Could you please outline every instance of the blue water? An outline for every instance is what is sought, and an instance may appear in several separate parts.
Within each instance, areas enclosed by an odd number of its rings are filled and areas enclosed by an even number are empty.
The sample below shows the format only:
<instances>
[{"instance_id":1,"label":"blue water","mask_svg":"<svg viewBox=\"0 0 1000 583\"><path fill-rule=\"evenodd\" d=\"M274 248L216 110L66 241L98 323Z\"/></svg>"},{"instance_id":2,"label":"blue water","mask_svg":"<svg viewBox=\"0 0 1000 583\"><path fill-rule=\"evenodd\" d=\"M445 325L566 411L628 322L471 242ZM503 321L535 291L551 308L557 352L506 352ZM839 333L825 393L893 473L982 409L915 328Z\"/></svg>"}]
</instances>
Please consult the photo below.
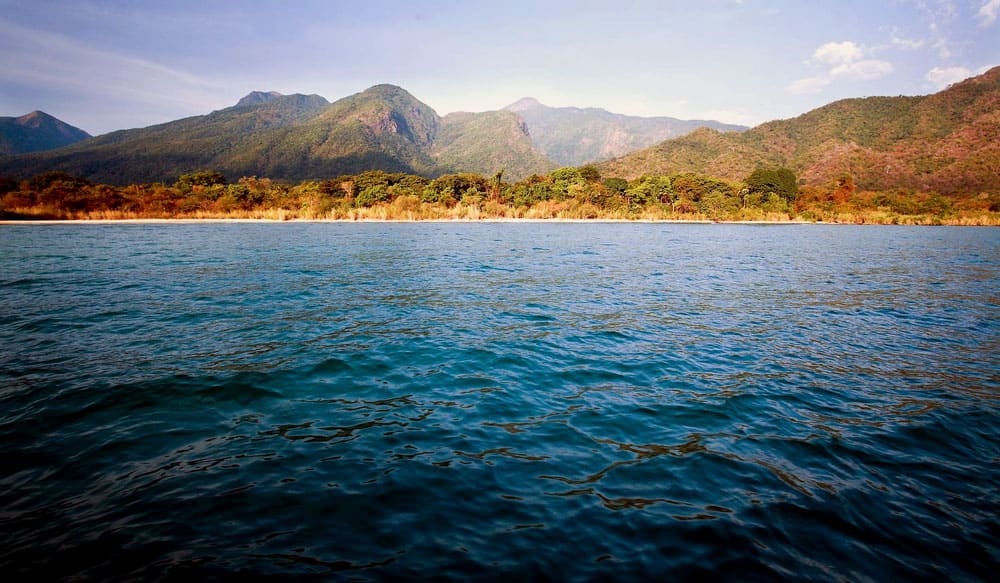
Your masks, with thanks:
<instances>
[{"instance_id":1,"label":"blue water","mask_svg":"<svg viewBox=\"0 0 1000 583\"><path fill-rule=\"evenodd\" d=\"M217 224L0 226L0 569L5 579L164 580L247 578L481 580L995 580L1000 556L1000 229L610 224Z\"/></svg>"}]
</instances>

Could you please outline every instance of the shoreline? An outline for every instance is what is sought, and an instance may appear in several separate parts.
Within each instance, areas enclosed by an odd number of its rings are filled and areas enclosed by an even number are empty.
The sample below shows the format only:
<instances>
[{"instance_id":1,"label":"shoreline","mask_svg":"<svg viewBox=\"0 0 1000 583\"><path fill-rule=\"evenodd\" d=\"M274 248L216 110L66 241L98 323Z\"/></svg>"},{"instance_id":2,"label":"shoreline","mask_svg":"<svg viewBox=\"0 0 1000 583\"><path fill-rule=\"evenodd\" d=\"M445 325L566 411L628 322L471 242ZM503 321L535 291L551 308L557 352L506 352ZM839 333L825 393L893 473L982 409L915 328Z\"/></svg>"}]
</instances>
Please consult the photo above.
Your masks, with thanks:
<instances>
[{"instance_id":1,"label":"shoreline","mask_svg":"<svg viewBox=\"0 0 1000 583\"><path fill-rule=\"evenodd\" d=\"M922 226L926 225L885 225L881 223L848 223L798 220L772 221L741 221L697 219L684 220L678 219L574 219L548 218L493 218L471 219L427 219L413 220L391 219L277 219L255 218L131 218L123 219L0 219L0 225L40 225L85 224L101 225L116 224L223 224L230 223L253 224L326 223L383 223L406 224L433 223L546 223L579 224L688 224L709 225L716 224L759 225L853 225Z\"/></svg>"}]
</instances>

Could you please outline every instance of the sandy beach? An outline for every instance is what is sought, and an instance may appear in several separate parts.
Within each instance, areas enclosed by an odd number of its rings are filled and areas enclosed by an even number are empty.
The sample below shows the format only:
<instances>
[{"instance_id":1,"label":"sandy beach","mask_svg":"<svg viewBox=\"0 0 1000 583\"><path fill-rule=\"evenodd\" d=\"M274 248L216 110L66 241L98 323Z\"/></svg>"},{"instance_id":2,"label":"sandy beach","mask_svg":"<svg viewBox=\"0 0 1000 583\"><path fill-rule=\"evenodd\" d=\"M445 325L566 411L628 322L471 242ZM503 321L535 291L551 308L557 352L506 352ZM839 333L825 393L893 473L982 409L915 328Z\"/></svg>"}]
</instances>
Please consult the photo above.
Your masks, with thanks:
<instances>
[{"instance_id":1,"label":"sandy beach","mask_svg":"<svg viewBox=\"0 0 1000 583\"><path fill-rule=\"evenodd\" d=\"M825 223L821 221L733 221L687 220L613 219L574 219L494 218L472 219L432 219L410 220L386 219L287 219L283 220L275 219L220 218L192 219L188 218L168 219L151 218L149 219L52 219L30 220L0 220L0 225L33 225L86 224L103 225L112 224L155 224L270 223L582 223L605 224L611 223L658 224L741 224L766 225L836 224L840 223Z\"/></svg>"}]
</instances>

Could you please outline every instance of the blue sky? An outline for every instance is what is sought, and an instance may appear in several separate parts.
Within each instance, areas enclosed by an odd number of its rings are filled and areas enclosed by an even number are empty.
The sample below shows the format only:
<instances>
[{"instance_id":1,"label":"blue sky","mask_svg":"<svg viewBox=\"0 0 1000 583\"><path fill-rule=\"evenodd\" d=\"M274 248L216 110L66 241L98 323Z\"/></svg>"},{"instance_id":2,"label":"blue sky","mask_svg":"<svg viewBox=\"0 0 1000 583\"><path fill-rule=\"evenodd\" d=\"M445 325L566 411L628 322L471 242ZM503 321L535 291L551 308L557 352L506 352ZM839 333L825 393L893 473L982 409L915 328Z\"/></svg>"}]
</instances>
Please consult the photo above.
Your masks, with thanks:
<instances>
[{"instance_id":1,"label":"blue sky","mask_svg":"<svg viewBox=\"0 0 1000 583\"><path fill-rule=\"evenodd\" d=\"M844 97L927 94L1000 63L1000 0L739 0L555 2L536 1L334 2L0 0L0 115L20 115L38 108L95 134L164 122L229 106L251 90L317 93L333 101L379 83L399 84L440 113L497 109L528 95L554 106L595 106L626 114L703 118L753 125L767 120L792 117Z\"/></svg>"}]
</instances>

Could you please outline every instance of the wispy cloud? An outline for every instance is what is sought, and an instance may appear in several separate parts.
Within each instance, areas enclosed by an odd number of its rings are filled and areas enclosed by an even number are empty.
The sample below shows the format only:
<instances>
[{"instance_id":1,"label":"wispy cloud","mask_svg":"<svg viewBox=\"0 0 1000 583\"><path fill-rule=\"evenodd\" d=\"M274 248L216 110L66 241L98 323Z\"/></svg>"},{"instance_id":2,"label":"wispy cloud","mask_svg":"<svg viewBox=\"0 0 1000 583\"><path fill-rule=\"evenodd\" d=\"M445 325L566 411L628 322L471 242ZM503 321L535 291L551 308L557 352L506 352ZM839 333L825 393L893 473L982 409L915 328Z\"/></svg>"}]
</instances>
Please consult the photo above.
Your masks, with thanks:
<instances>
[{"instance_id":1,"label":"wispy cloud","mask_svg":"<svg viewBox=\"0 0 1000 583\"><path fill-rule=\"evenodd\" d=\"M875 59L865 59L865 49L851 41L825 43L815 50L809 62L823 67L827 70L820 74L796 80L786 86L785 91L798 94L818 93L836 80L868 81L883 77L894 71L891 62Z\"/></svg>"},{"instance_id":2,"label":"wispy cloud","mask_svg":"<svg viewBox=\"0 0 1000 583\"><path fill-rule=\"evenodd\" d=\"M979 10L976 16L979 21L980 26L984 28L991 26L997 21L998 16L1000 16L1000 0L985 0Z\"/></svg>"},{"instance_id":3,"label":"wispy cloud","mask_svg":"<svg viewBox=\"0 0 1000 583\"><path fill-rule=\"evenodd\" d=\"M903 50L917 50L923 47L926 43L926 41L922 39L910 39L899 36L898 32L894 30L890 38L889 45L891 47Z\"/></svg>"},{"instance_id":4,"label":"wispy cloud","mask_svg":"<svg viewBox=\"0 0 1000 583\"><path fill-rule=\"evenodd\" d=\"M974 73L965 67L956 66L943 68L939 67L934 67L926 74L926 78L936 89L940 90L969 77Z\"/></svg>"},{"instance_id":5,"label":"wispy cloud","mask_svg":"<svg viewBox=\"0 0 1000 583\"><path fill-rule=\"evenodd\" d=\"M821 91L832 82L831 76L817 76L802 78L792 82L784 88L789 92L799 94L815 94Z\"/></svg>"},{"instance_id":6,"label":"wispy cloud","mask_svg":"<svg viewBox=\"0 0 1000 583\"><path fill-rule=\"evenodd\" d=\"M893 69L891 63L881 60L861 60L853 62L841 64L831 70L830 75L834 78L843 78L852 80L865 81L879 79L891 73Z\"/></svg>"},{"instance_id":7,"label":"wispy cloud","mask_svg":"<svg viewBox=\"0 0 1000 583\"><path fill-rule=\"evenodd\" d=\"M220 93L224 93L226 87L219 81L198 76L163 64L133 56L100 49L55 33L28 28L0 18L0 52L4 53L5 69L3 83L36 88L40 94L61 91L77 95L83 99L102 100L112 102L126 99L132 103L140 103L152 113L159 111L165 119L204 110L206 105L217 102Z\"/></svg>"},{"instance_id":8,"label":"wispy cloud","mask_svg":"<svg viewBox=\"0 0 1000 583\"><path fill-rule=\"evenodd\" d=\"M931 46L932 48L936 49L940 57L944 59L951 58L952 54L950 47L950 41L946 35L941 32L940 28L936 22L932 22L929 26L929 30L933 40Z\"/></svg>"}]
</instances>

